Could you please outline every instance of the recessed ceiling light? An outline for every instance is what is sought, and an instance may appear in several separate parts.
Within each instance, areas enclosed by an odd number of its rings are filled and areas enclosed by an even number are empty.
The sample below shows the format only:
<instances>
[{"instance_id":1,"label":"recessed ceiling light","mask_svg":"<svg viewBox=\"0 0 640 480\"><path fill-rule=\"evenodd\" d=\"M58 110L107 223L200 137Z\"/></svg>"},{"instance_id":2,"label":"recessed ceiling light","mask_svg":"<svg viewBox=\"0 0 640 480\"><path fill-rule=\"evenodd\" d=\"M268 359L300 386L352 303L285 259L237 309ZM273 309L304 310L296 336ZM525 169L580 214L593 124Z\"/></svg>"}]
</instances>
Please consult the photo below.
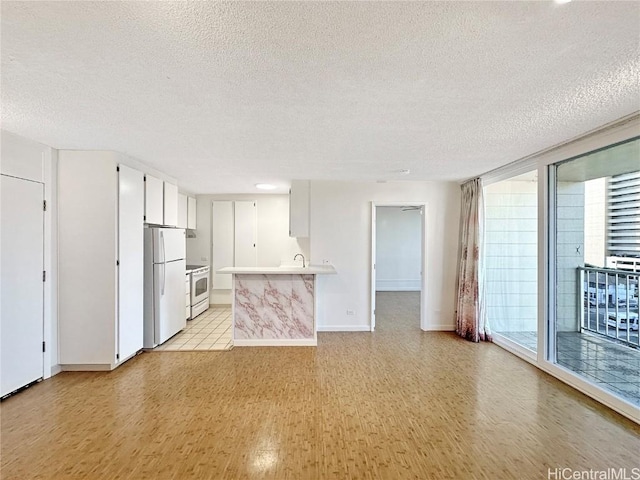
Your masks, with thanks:
<instances>
[{"instance_id":1,"label":"recessed ceiling light","mask_svg":"<svg viewBox=\"0 0 640 480\"><path fill-rule=\"evenodd\" d=\"M398 173L401 175L407 175L411 172L410 171L409 169L400 169L402 170L398 170L397 174Z\"/></svg>"},{"instance_id":2,"label":"recessed ceiling light","mask_svg":"<svg viewBox=\"0 0 640 480\"><path fill-rule=\"evenodd\" d=\"M265 183L259 183L254 186L257 188L263 190L272 190L278 188L274 185Z\"/></svg>"},{"instance_id":3,"label":"recessed ceiling light","mask_svg":"<svg viewBox=\"0 0 640 480\"><path fill-rule=\"evenodd\" d=\"M569 3L573 0L554 0L554 3L559 4L564 4Z\"/></svg>"}]
</instances>

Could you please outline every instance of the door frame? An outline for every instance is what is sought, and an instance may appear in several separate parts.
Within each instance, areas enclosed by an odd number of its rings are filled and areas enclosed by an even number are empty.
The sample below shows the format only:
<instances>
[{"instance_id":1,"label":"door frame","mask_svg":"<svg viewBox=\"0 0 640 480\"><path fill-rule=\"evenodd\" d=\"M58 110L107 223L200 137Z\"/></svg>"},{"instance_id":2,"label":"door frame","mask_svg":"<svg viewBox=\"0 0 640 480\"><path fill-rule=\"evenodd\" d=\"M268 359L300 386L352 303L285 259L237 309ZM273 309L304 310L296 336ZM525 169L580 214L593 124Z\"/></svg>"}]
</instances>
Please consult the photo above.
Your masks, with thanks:
<instances>
[{"instance_id":1,"label":"door frame","mask_svg":"<svg viewBox=\"0 0 640 480\"><path fill-rule=\"evenodd\" d=\"M421 279L420 302L420 328L424 331L428 330L427 325L427 294L426 274L427 270L427 255L426 251L427 241L427 202L379 202L371 201L371 231L370 240L371 248L370 253L370 297L371 301L370 312L370 329L371 333L375 330L376 288L376 211L377 207L420 207L421 211Z\"/></svg>"}]
</instances>

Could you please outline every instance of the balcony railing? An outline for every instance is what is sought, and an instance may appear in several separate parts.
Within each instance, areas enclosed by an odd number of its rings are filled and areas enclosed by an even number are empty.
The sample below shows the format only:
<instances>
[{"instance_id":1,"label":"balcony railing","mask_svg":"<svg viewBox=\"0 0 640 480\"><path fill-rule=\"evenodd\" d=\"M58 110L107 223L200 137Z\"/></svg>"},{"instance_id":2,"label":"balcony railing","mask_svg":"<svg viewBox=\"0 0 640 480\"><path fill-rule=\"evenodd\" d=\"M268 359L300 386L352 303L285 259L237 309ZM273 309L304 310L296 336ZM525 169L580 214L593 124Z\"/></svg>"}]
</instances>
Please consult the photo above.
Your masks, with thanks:
<instances>
[{"instance_id":1,"label":"balcony railing","mask_svg":"<svg viewBox=\"0 0 640 480\"><path fill-rule=\"evenodd\" d=\"M579 267L578 271L582 302L580 310L581 314L581 327L583 331L588 331L603 335L623 344L640 349L639 333L638 304L639 273L620 270L586 267Z\"/></svg>"}]
</instances>

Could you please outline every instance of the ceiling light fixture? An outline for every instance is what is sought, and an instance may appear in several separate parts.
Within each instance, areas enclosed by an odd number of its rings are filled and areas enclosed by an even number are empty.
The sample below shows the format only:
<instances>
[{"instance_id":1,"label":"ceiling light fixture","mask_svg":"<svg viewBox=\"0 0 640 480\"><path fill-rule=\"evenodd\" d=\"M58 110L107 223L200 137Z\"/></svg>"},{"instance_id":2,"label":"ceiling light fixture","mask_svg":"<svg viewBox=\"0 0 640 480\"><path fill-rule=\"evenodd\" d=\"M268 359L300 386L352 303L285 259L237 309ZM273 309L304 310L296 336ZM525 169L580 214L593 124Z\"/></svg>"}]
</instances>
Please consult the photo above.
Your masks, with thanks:
<instances>
[{"instance_id":1,"label":"ceiling light fixture","mask_svg":"<svg viewBox=\"0 0 640 480\"><path fill-rule=\"evenodd\" d=\"M257 183L259 184L255 184L255 187L262 190L273 190L277 188L275 185L264 183Z\"/></svg>"},{"instance_id":2,"label":"ceiling light fixture","mask_svg":"<svg viewBox=\"0 0 640 480\"><path fill-rule=\"evenodd\" d=\"M552 0L555 2L553 3L560 4L564 4L569 3L573 0Z\"/></svg>"},{"instance_id":3,"label":"ceiling light fixture","mask_svg":"<svg viewBox=\"0 0 640 480\"><path fill-rule=\"evenodd\" d=\"M398 170L397 174L398 173L401 175L407 175L411 172L410 171L409 169L400 169L402 170Z\"/></svg>"}]
</instances>

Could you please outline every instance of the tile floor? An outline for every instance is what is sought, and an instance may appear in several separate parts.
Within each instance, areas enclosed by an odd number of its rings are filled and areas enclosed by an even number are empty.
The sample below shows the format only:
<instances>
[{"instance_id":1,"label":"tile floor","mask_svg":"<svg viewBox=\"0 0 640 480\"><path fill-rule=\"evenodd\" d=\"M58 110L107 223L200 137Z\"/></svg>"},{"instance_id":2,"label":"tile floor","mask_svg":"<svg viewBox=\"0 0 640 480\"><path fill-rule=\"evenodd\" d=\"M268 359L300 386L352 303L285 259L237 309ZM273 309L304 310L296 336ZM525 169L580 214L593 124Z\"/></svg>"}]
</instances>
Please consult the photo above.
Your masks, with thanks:
<instances>
[{"instance_id":1,"label":"tile floor","mask_svg":"<svg viewBox=\"0 0 640 480\"><path fill-rule=\"evenodd\" d=\"M609 391L622 398L640 407L640 350L613 342L604 337L595 334L572 332L563 332L558 334L557 341L557 363L562 366L582 376L599 387ZM496 332L531 350L536 351L537 337L536 332Z\"/></svg>"},{"instance_id":2,"label":"tile floor","mask_svg":"<svg viewBox=\"0 0 640 480\"><path fill-rule=\"evenodd\" d=\"M537 350L537 332L524 331L522 332L494 332L534 352L538 351Z\"/></svg>"},{"instance_id":3,"label":"tile floor","mask_svg":"<svg viewBox=\"0 0 640 480\"><path fill-rule=\"evenodd\" d=\"M630 347L616 344L599 336L574 332L564 332L558 334L558 344L557 363L569 369L586 378L597 386L609 391L640 407L640 351Z\"/></svg>"},{"instance_id":4,"label":"tile floor","mask_svg":"<svg viewBox=\"0 0 640 480\"><path fill-rule=\"evenodd\" d=\"M192 320L187 321L187 327L169 340L155 349L153 351L197 351L230 350L233 346L232 333L231 310L231 306L213 306L199 316Z\"/></svg>"}]
</instances>

